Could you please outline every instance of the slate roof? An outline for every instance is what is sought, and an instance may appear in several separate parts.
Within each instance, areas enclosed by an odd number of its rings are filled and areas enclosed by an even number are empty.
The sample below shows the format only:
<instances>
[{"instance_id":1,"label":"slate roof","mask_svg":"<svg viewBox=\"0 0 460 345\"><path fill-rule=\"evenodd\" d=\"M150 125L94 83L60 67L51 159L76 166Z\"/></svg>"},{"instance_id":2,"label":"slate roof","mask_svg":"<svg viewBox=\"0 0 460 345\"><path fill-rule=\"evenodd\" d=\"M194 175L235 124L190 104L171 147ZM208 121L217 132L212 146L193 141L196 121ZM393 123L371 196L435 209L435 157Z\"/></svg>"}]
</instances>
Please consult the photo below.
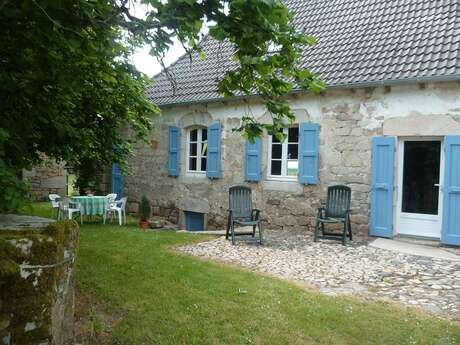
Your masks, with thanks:
<instances>
[{"instance_id":1,"label":"slate roof","mask_svg":"<svg viewBox=\"0 0 460 345\"><path fill-rule=\"evenodd\" d=\"M312 71L320 74L326 82L329 88L386 85L405 82L447 80L460 80L460 0L286 0L287 5L295 14L294 24L308 34L316 36L318 42L315 47L307 47L302 54L300 63ZM175 63L168 68L174 82L174 87L164 71L155 77L155 84L147 90L151 100L160 105L203 102L222 98L216 93L218 81L226 71L234 66L231 56L233 47L228 43L220 43L207 36L201 44L207 58L203 60L194 52L191 63L188 56L183 56Z\"/></svg>"}]
</instances>

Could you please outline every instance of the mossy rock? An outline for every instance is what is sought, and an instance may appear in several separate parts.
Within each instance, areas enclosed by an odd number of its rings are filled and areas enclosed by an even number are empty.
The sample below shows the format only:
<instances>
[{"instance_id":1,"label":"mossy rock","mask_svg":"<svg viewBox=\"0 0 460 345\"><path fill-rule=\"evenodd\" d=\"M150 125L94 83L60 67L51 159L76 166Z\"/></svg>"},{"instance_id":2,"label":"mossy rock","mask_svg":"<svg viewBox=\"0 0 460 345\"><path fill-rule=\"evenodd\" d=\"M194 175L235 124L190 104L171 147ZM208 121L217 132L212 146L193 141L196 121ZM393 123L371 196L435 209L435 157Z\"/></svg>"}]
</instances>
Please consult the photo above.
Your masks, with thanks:
<instances>
[{"instance_id":1,"label":"mossy rock","mask_svg":"<svg viewBox=\"0 0 460 345\"><path fill-rule=\"evenodd\" d=\"M77 250L79 234L79 224L73 220L66 220L52 223L43 229L1 229L0 234L0 342L14 344L58 344L60 336L55 334L60 311L55 308L63 309L62 304L66 303L65 299L69 298L68 293L73 294L72 278L73 274L74 258Z\"/></svg>"}]
</instances>

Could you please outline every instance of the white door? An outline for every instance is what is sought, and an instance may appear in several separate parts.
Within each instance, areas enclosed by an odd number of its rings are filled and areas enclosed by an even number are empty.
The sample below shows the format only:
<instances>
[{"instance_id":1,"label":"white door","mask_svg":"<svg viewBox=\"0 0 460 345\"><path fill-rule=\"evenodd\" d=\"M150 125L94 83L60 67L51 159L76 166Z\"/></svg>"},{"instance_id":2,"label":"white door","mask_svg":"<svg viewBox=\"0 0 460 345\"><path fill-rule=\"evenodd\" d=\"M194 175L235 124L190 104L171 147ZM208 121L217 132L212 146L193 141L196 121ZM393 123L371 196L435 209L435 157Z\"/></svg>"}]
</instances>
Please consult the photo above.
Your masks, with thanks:
<instances>
[{"instance_id":1,"label":"white door","mask_svg":"<svg viewBox=\"0 0 460 345\"><path fill-rule=\"evenodd\" d=\"M413 138L409 139L400 139L398 149L398 196L396 218L396 231L400 234L432 238L440 238L442 217L442 191L443 169L443 143L441 138Z\"/></svg>"}]
</instances>

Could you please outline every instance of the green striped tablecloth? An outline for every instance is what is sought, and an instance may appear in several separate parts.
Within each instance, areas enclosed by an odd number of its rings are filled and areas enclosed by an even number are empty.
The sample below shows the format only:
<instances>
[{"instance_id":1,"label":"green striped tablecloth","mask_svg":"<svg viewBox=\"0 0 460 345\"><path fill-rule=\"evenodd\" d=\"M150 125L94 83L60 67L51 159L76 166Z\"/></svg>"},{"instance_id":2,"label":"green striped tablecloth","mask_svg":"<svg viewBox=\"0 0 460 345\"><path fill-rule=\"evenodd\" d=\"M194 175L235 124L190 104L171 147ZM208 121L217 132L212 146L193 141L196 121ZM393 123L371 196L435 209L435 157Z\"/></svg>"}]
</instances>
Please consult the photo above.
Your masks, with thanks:
<instances>
[{"instance_id":1,"label":"green striped tablecloth","mask_svg":"<svg viewBox=\"0 0 460 345\"><path fill-rule=\"evenodd\" d=\"M71 201L80 203L82 207L82 215L103 215L105 212L106 204L106 200L107 200L106 196L76 196L71 198Z\"/></svg>"}]
</instances>

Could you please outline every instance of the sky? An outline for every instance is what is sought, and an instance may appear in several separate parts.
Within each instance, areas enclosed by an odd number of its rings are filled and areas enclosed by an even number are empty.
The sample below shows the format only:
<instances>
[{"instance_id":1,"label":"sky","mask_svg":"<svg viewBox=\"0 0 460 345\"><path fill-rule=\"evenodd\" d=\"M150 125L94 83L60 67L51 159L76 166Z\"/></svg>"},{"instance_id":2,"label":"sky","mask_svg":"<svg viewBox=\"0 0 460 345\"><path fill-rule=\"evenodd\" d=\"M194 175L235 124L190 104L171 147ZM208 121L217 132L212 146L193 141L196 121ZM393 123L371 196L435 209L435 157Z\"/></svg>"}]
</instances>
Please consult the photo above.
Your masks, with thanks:
<instances>
[{"instance_id":1,"label":"sky","mask_svg":"<svg viewBox=\"0 0 460 345\"><path fill-rule=\"evenodd\" d=\"M137 50L133 57L133 62L137 69L151 77L161 72L162 68L156 59L149 54L149 47L145 47L145 48ZM185 51L177 40L174 45L167 53L164 60L165 65L168 66L172 63L176 61Z\"/></svg>"},{"instance_id":2,"label":"sky","mask_svg":"<svg viewBox=\"0 0 460 345\"><path fill-rule=\"evenodd\" d=\"M133 56L132 60L137 69L151 77L161 72L162 68L159 62L153 57L149 53L150 47L143 47L145 48L138 49ZM167 68L171 63L176 61L185 51L180 43L176 40L174 40L174 44L166 54L164 61ZM146 5L141 4L137 2L132 2L133 7L131 9L134 15L141 18L145 18L145 15L147 11Z\"/></svg>"}]
</instances>

